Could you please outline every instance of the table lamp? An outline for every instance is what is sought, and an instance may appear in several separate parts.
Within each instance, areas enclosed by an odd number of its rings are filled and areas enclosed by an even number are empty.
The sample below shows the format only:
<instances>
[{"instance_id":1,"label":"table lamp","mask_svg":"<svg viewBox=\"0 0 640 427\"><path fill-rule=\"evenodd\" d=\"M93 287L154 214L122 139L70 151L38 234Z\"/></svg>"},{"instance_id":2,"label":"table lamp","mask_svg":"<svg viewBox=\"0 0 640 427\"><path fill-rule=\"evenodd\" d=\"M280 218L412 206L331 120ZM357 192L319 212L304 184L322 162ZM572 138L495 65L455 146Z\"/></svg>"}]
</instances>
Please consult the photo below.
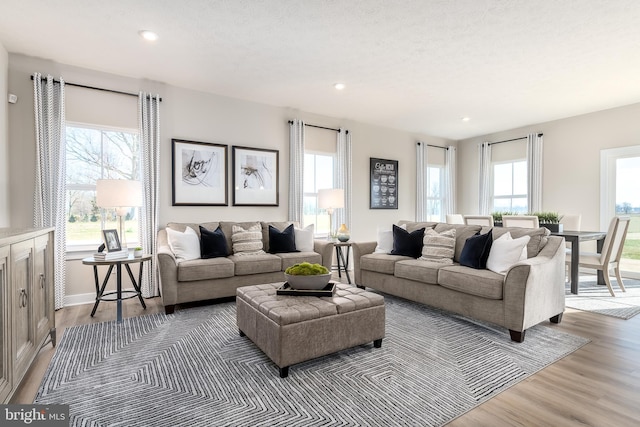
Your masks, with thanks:
<instances>
[{"instance_id":1,"label":"table lamp","mask_svg":"<svg viewBox=\"0 0 640 427\"><path fill-rule=\"evenodd\" d=\"M125 229L125 217L129 208L134 207L138 207L142 205L142 193L140 181L112 179L102 179L97 180L96 191L96 203L98 207L105 208L116 208L116 213L118 217L118 229L122 249L127 249Z\"/></svg>"},{"instance_id":2,"label":"table lamp","mask_svg":"<svg viewBox=\"0 0 640 427\"><path fill-rule=\"evenodd\" d=\"M344 189L322 189L318 191L318 208L326 210L330 217L330 224L329 239L334 234L333 225L333 214L335 209L342 208L344 207Z\"/></svg>"}]
</instances>

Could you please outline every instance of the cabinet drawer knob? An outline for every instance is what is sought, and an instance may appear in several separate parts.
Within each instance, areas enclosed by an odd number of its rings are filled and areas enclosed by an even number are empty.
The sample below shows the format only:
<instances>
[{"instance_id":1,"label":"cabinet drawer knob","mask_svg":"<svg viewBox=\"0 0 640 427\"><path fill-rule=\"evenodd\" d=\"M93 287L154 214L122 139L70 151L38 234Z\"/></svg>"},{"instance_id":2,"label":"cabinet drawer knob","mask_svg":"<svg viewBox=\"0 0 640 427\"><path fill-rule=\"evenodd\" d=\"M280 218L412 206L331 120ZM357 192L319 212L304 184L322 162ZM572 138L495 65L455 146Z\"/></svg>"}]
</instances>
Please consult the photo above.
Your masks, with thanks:
<instances>
[{"instance_id":1,"label":"cabinet drawer knob","mask_svg":"<svg viewBox=\"0 0 640 427\"><path fill-rule=\"evenodd\" d=\"M46 280L45 279L45 275L41 273L40 276L40 285L43 290L45 288L45 284Z\"/></svg>"}]
</instances>

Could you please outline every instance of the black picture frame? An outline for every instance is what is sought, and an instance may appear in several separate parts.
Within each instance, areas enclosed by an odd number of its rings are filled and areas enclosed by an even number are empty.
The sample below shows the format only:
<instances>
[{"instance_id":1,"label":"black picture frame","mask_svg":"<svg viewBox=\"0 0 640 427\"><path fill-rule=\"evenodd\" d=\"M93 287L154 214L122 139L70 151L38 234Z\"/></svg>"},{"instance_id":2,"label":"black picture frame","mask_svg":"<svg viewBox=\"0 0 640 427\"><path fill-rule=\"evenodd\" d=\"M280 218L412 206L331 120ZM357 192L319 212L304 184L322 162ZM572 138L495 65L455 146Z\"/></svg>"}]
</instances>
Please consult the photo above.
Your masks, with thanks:
<instances>
[{"instance_id":1,"label":"black picture frame","mask_svg":"<svg viewBox=\"0 0 640 427\"><path fill-rule=\"evenodd\" d=\"M233 206L279 206L279 150L233 146L232 151L233 175L232 185L233 189Z\"/></svg>"},{"instance_id":2,"label":"black picture frame","mask_svg":"<svg viewBox=\"0 0 640 427\"><path fill-rule=\"evenodd\" d=\"M111 252L118 251L122 250L117 230L115 229L104 229L103 232L103 236L104 242L107 252Z\"/></svg>"},{"instance_id":3,"label":"black picture frame","mask_svg":"<svg viewBox=\"0 0 640 427\"><path fill-rule=\"evenodd\" d=\"M172 139L172 206L228 206L228 146L223 144L176 139Z\"/></svg>"},{"instance_id":4,"label":"black picture frame","mask_svg":"<svg viewBox=\"0 0 640 427\"><path fill-rule=\"evenodd\" d=\"M370 209L398 209L398 161L378 158L370 158Z\"/></svg>"}]
</instances>

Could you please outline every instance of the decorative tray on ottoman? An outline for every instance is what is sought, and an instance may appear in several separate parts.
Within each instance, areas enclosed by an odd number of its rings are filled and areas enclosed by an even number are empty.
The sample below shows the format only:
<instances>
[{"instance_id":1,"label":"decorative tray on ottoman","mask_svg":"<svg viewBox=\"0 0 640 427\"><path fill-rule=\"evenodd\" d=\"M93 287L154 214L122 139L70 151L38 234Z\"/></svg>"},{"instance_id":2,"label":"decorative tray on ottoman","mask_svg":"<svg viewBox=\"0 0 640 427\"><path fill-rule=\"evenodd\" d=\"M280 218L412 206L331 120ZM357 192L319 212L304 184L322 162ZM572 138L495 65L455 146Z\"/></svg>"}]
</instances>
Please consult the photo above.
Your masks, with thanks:
<instances>
[{"instance_id":1,"label":"decorative tray on ottoman","mask_svg":"<svg viewBox=\"0 0 640 427\"><path fill-rule=\"evenodd\" d=\"M276 290L277 295L302 296L333 297L336 287L336 282L330 281L324 288L317 290L292 289L288 282L285 282L281 287Z\"/></svg>"}]
</instances>

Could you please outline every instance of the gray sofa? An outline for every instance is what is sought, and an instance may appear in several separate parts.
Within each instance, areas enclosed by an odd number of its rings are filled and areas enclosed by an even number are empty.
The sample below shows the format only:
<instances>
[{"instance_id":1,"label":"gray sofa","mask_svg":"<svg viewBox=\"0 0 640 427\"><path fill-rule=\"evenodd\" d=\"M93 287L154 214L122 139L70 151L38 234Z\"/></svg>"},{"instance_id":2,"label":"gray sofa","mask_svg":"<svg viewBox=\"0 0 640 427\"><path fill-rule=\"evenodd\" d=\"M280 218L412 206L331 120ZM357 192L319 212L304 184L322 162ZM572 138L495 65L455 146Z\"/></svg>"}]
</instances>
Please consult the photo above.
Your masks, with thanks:
<instances>
[{"instance_id":1,"label":"gray sofa","mask_svg":"<svg viewBox=\"0 0 640 427\"><path fill-rule=\"evenodd\" d=\"M263 247L267 253L259 255L243 256L232 255L225 257L192 260L178 262L169 245L166 231L163 227L157 234L157 249L161 295L166 314L174 312L176 304L235 296L237 287L284 281L284 270L290 266L303 261L319 263L331 269L333 245L329 242L322 240L314 240L314 252L296 252L272 254L268 253L269 245L269 224L282 231L293 222L261 222ZM219 225L225 236L228 248L232 249L232 225L238 225L246 228L257 222L238 222L223 221L198 224L192 223L170 223L166 226L182 232L189 226L200 236L199 225L214 232Z\"/></svg>"},{"instance_id":2,"label":"gray sofa","mask_svg":"<svg viewBox=\"0 0 640 427\"><path fill-rule=\"evenodd\" d=\"M493 228L493 240L509 231L514 239L526 235L531 236L527 248L528 258L514 265L503 275L490 271L461 266L458 262L466 239L479 231L483 234L489 231L488 227L446 224L441 223L400 221L399 225L406 224L408 232L424 227L432 228L439 233L450 228L456 228L454 264L448 265L402 256L374 253L376 242L353 243L355 283L361 287L369 287L390 294L463 315L467 317L496 324L509 329L512 340L519 342L524 340L526 329L548 319L554 323L560 322L565 306L565 251L564 238L551 236L546 228L533 229L515 228Z\"/></svg>"}]
</instances>

